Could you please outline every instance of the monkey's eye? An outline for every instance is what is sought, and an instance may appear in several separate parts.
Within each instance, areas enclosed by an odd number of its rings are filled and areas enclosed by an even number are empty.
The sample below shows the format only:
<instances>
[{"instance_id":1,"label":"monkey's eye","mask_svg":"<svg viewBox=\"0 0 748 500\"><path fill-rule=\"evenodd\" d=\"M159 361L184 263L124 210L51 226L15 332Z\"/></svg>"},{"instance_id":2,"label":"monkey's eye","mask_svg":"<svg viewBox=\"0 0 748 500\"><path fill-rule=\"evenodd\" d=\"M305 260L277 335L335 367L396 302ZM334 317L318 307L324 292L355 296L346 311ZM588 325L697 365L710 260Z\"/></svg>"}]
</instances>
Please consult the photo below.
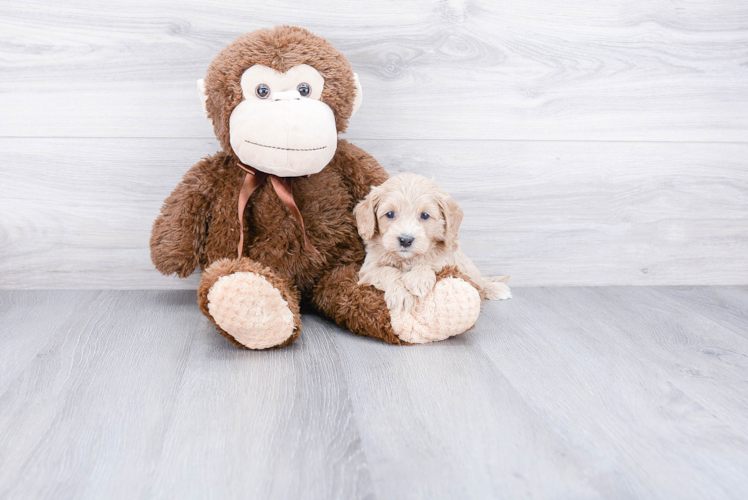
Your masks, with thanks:
<instances>
[{"instance_id":1,"label":"monkey's eye","mask_svg":"<svg viewBox=\"0 0 748 500\"><path fill-rule=\"evenodd\" d=\"M311 91L311 86L307 83L302 83L297 86L298 93L299 92L302 97L306 97L310 95Z\"/></svg>"},{"instance_id":2,"label":"monkey's eye","mask_svg":"<svg viewBox=\"0 0 748 500\"><path fill-rule=\"evenodd\" d=\"M424 213L421 214L420 217L422 220L427 220L431 217L430 216L429 214L424 212Z\"/></svg>"},{"instance_id":3,"label":"monkey's eye","mask_svg":"<svg viewBox=\"0 0 748 500\"><path fill-rule=\"evenodd\" d=\"M266 99L270 94L270 88L265 84L259 84L256 88L255 92L256 92L257 97L261 99Z\"/></svg>"},{"instance_id":4,"label":"monkey's eye","mask_svg":"<svg viewBox=\"0 0 748 500\"><path fill-rule=\"evenodd\" d=\"M395 213L392 211L390 211L385 214L385 215L387 218L392 219L395 217Z\"/></svg>"}]
</instances>

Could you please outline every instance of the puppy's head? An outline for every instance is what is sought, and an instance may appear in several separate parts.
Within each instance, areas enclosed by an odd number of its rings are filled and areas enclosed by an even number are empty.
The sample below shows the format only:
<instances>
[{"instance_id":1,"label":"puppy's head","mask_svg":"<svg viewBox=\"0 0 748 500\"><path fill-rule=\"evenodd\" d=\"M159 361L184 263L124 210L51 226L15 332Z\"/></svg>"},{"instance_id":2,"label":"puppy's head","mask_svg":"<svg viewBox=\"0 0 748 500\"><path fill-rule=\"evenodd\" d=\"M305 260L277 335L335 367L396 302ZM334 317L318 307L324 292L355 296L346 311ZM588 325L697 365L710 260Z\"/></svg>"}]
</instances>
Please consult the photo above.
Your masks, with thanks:
<instances>
[{"instance_id":1,"label":"puppy's head","mask_svg":"<svg viewBox=\"0 0 748 500\"><path fill-rule=\"evenodd\" d=\"M408 173L392 177L383 184L373 188L369 194L354 210L360 235L367 242L378 243L383 251L394 257L405 259L425 254L435 247L440 245L452 250L457 241L457 234L463 215L462 210L451 197L431 180L421 175Z\"/></svg>"}]
</instances>

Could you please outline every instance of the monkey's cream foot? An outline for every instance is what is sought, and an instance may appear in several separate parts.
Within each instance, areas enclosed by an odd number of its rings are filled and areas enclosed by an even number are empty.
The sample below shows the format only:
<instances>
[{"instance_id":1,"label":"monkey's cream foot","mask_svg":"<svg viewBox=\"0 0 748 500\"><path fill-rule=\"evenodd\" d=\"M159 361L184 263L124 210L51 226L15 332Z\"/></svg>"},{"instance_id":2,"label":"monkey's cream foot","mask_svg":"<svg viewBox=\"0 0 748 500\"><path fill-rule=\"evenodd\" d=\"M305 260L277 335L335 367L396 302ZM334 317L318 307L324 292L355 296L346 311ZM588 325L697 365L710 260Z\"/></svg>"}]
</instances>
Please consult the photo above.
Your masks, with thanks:
<instances>
[{"instance_id":1,"label":"monkey's cream foot","mask_svg":"<svg viewBox=\"0 0 748 500\"><path fill-rule=\"evenodd\" d=\"M438 281L431 292L418 300L417 304L412 310L398 313L391 313L391 326L396 335L402 340L413 343L426 343L445 339L462 333L473 327L480 312L481 298L475 287L460 278L449 277Z\"/></svg>"},{"instance_id":2,"label":"monkey's cream foot","mask_svg":"<svg viewBox=\"0 0 748 500\"><path fill-rule=\"evenodd\" d=\"M247 258L240 261L225 260L216 262L206 270L198 293L201 309L215 324L221 333L237 345L251 349L266 349L286 345L292 342L299 336L300 322L298 307L298 295L290 280Z\"/></svg>"}]
</instances>

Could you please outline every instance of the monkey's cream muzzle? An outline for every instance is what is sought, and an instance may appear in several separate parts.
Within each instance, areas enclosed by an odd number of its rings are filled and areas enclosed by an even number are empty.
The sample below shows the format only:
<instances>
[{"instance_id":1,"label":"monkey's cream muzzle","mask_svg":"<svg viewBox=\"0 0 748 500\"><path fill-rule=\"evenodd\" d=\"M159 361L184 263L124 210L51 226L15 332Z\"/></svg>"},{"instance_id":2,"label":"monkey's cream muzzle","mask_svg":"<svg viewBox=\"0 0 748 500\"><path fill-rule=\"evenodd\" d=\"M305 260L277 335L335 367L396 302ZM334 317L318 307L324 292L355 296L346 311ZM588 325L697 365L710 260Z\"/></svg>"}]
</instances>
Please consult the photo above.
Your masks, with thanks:
<instances>
[{"instance_id":1,"label":"monkey's cream muzzle","mask_svg":"<svg viewBox=\"0 0 748 500\"><path fill-rule=\"evenodd\" d=\"M242 162L264 172L281 177L296 177L318 173L328 164L335 154L337 143L337 131L333 112L329 106L318 100L302 98L296 90L276 92L265 100L254 99L242 101L233 111L230 117L230 142L233 150Z\"/></svg>"}]
</instances>

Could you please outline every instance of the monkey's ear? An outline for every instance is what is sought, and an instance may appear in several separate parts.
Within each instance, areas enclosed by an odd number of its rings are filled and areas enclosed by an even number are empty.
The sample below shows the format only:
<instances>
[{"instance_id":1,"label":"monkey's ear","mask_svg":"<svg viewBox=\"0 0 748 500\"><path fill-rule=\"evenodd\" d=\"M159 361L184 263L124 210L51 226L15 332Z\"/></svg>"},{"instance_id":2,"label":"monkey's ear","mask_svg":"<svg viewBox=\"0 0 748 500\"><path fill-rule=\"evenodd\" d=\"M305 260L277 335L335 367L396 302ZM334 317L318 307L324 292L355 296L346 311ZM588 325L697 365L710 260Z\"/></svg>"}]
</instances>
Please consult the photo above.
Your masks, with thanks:
<instances>
[{"instance_id":1,"label":"monkey's ear","mask_svg":"<svg viewBox=\"0 0 748 500\"><path fill-rule=\"evenodd\" d=\"M355 93L352 114L351 112L351 117L356 113L362 102L363 97L362 92L362 87L358 77L357 73L354 73L355 87Z\"/></svg>"},{"instance_id":2,"label":"monkey's ear","mask_svg":"<svg viewBox=\"0 0 748 500\"><path fill-rule=\"evenodd\" d=\"M445 222L445 233L444 240L447 247L452 248L457 241L458 230L463 218L463 211L459 206L450 196L445 194L437 200Z\"/></svg>"},{"instance_id":3,"label":"monkey's ear","mask_svg":"<svg viewBox=\"0 0 748 500\"><path fill-rule=\"evenodd\" d=\"M202 109L206 119L208 116L206 103L208 98L206 91L204 79L197 80L197 85L198 93L202 103Z\"/></svg>"},{"instance_id":4,"label":"monkey's ear","mask_svg":"<svg viewBox=\"0 0 748 500\"><path fill-rule=\"evenodd\" d=\"M376 209L379 201L380 189L377 187L373 187L368 195L355 207L354 212L356 219L358 231L364 241L371 240L376 233L377 229Z\"/></svg>"}]
</instances>

